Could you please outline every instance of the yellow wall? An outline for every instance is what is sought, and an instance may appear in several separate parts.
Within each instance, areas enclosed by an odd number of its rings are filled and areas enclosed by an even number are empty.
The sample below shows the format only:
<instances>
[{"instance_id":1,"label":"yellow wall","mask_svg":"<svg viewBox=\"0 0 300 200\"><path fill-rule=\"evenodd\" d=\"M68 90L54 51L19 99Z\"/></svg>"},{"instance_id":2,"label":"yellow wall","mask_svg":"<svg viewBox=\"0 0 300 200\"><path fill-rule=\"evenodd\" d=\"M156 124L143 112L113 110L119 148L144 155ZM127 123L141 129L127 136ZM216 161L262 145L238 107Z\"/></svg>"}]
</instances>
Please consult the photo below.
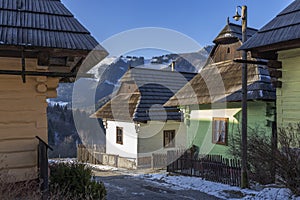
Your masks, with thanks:
<instances>
[{"instance_id":1,"label":"yellow wall","mask_svg":"<svg viewBox=\"0 0 300 200\"><path fill-rule=\"evenodd\" d=\"M9 178L10 181L22 181L35 178L37 177L37 148L38 142L35 136L38 136L47 141L47 118L46 109L47 107L46 98L52 97L56 97L56 89L58 85L58 78L36 77L26 77L26 83L23 83L21 76L4 75L0 75L0 173L3 178ZM21 58L0 58L0 70L21 70ZM37 67L37 59L26 59L26 70L33 70L44 71L48 68Z\"/></svg>"},{"instance_id":2,"label":"yellow wall","mask_svg":"<svg viewBox=\"0 0 300 200\"><path fill-rule=\"evenodd\" d=\"M289 50L285 51L278 52L278 57L279 61L282 61L282 88L277 89L277 112L278 126L286 126L290 123L296 123L300 122L300 48L298 49Z\"/></svg>"}]
</instances>

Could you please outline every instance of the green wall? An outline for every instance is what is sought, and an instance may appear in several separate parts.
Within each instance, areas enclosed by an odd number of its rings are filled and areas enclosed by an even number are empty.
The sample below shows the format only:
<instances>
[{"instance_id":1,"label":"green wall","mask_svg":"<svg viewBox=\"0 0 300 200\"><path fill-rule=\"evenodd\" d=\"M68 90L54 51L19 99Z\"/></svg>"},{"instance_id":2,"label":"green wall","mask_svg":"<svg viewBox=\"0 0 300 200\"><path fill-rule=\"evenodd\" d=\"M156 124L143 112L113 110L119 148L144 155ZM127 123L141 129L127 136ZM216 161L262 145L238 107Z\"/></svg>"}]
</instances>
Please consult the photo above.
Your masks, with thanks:
<instances>
[{"instance_id":1,"label":"green wall","mask_svg":"<svg viewBox=\"0 0 300 200\"><path fill-rule=\"evenodd\" d=\"M220 154L229 157L227 152L228 146L224 145L216 144L212 143L212 117L229 117L228 134L228 145L231 141L232 143L231 139L234 134L239 134L241 129L241 103L227 103L225 110L221 108L215 108L219 112L206 113L206 111L209 111L210 106L206 105L202 106L201 104L198 108L191 108L190 116L190 120L186 121L187 127L187 146L195 145L200 147L200 153L209 154ZM273 121L274 119L274 102L268 102L258 101L254 102L250 101L252 102L248 102L248 130L259 127L260 130L262 130L271 135L272 131L272 128L267 126L268 120ZM193 115L193 112L198 110L203 113L197 115Z\"/></svg>"},{"instance_id":2,"label":"green wall","mask_svg":"<svg viewBox=\"0 0 300 200\"><path fill-rule=\"evenodd\" d=\"M288 126L288 124L295 124L300 122L300 86L299 88L300 80L300 48L291 50L282 51L277 54L279 54L278 58L282 63L282 78L280 79L282 82L282 88L278 88L276 92L277 92L277 115L278 127L283 126Z\"/></svg>"}]
</instances>

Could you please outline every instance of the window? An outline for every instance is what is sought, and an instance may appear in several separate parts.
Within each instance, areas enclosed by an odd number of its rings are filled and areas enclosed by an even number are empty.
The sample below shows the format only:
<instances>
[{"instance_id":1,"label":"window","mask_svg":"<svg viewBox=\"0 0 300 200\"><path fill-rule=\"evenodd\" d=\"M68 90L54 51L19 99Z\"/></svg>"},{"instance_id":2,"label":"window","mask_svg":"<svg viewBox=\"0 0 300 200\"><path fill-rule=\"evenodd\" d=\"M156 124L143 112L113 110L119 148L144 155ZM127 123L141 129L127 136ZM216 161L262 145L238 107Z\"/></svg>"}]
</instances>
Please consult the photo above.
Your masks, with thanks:
<instances>
[{"instance_id":1,"label":"window","mask_svg":"<svg viewBox=\"0 0 300 200\"><path fill-rule=\"evenodd\" d=\"M230 48L228 46L227 51L228 55L230 52Z\"/></svg>"},{"instance_id":2,"label":"window","mask_svg":"<svg viewBox=\"0 0 300 200\"><path fill-rule=\"evenodd\" d=\"M165 148L168 148L175 147L175 130L166 130L163 132L164 138L163 143Z\"/></svg>"},{"instance_id":3,"label":"window","mask_svg":"<svg viewBox=\"0 0 300 200\"><path fill-rule=\"evenodd\" d=\"M228 118L213 118L212 136L212 142L216 144L228 145L227 144L228 126Z\"/></svg>"},{"instance_id":4,"label":"window","mask_svg":"<svg viewBox=\"0 0 300 200\"><path fill-rule=\"evenodd\" d=\"M119 127L116 127L116 143L119 144L123 144L123 128Z\"/></svg>"}]
</instances>

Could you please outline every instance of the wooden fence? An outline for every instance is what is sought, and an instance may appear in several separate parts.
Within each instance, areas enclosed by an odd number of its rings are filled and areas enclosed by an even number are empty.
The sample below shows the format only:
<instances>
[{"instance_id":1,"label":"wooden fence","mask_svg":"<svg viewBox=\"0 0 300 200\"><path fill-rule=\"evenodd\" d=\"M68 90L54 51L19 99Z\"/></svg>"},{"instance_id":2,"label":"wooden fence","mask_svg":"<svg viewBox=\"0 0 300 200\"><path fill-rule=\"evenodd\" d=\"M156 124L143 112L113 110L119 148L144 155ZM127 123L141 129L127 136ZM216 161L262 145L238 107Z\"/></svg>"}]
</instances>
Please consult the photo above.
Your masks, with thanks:
<instances>
[{"instance_id":1,"label":"wooden fence","mask_svg":"<svg viewBox=\"0 0 300 200\"><path fill-rule=\"evenodd\" d=\"M132 169L136 169L136 160L131 158L127 158L118 156L118 155L107 154L103 151L103 147L87 146L82 145L78 145L77 148L77 160L80 162L85 162L93 164L98 164L107 165L115 167L125 168Z\"/></svg>"},{"instance_id":2,"label":"wooden fence","mask_svg":"<svg viewBox=\"0 0 300 200\"><path fill-rule=\"evenodd\" d=\"M155 153L157 154L152 154L152 162L151 167L154 169L162 168L166 168L167 166L167 154L161 154Z\"/></svg>"},{"instance_id":3,"label":"wooden fence","mask_svg":"<svg viewBox=\"0 0 300 200\"><path fill-rule=\"evenodd\" d=\"M78 144L77 149L77 160L81 162L87 162L93 164L99 164L102 162L102 158L100 155L100 154L105 152L105 147L97 145L86 146L82 144Z\"/></svg>"},{"instance_id":4,"label":"wooden fence","mask_svg":"<svg viewBox=\"0 0 300 200\"><path fill-rule=\"evenodd\" d=\"M206 180L227 184L235 186L240 186L241 178L241 165L239 160L225 158L220 155L212 155L200 156L195 158L189 153L185 153L180 156L180 152L172 151L168 151L168 163L170 163L167 168L168 172L176 173L184 175L201 177ZM178 155L178 159L173 159Z\"/></svg>"}]
</instances>

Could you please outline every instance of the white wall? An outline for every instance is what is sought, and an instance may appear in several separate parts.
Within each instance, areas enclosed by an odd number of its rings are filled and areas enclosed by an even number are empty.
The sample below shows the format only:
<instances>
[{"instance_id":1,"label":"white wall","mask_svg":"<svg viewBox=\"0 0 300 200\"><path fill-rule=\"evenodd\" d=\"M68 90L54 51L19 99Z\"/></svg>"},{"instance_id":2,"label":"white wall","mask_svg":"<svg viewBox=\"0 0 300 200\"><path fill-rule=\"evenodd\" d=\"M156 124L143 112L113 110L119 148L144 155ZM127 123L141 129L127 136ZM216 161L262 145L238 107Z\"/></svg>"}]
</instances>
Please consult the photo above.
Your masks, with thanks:
<instances>
[{"instance_id":1,"label":"white wall","mask_svg":"<svg viewBox=\"0 0 300 200\"><path fill-rule=\"evenodd\" d=\"M154 121L150 121L146 124L143 124L143 122L140 126L140 130L138 134L139 139L138 146L139 157L143 157L150 156L154 153L165 153L169 150L181 148L186 148L186 135L187 131L186 130L186 126L183 122L173 121L162 122ZM163 131L165 130L175 130L175 148L164 148L163 145Z\"/></svg>"},{"instance_id":2,"label":"white wall","mask_svg":"<svg viewBox=\"0 0 300 200\"><path fill-rule=\"evenodd\" d=\"M137 132L136 134L135 126L133 122L124 122L109 121L107 122L106 137L106 152L107 154L111 154L118 155L122 157L135 158L137 158ZM123 129L123 144L117 144L116 141L116 127L122 127Z\"/></svg>"}]
</instances>

